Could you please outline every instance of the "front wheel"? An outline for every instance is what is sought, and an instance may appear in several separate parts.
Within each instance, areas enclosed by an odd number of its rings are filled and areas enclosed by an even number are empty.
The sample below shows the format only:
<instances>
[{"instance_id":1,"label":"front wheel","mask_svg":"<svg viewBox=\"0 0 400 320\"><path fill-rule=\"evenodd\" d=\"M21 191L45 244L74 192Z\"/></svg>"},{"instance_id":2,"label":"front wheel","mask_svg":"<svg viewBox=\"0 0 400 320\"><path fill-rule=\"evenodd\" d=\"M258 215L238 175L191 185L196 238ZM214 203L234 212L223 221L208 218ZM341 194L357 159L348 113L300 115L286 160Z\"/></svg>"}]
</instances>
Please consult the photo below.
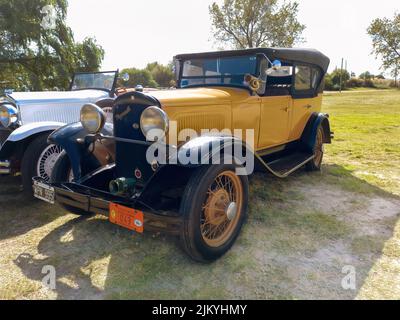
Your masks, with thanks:
<instances>
[{"instance_id":1,"label":"front wheel","mask_svg":"<svg viewBox=\"0 0 400 320\"><path fill-rule=\"evenodd\" d=\"M234 165L215 165L200 168L193 174L186 188L181 205L181 213L183 216L183 225L180 238L183 248L190 257L199 262L211 262L223 256L232 246L236 240L240 232L247 215L248 199L248 191L249 185L247 176L238 176L235 171L237 167Z\"/></svg>"},{"instance_id":2,"label":"front wheel","mask_svg":"<svg viewBox=\"0 0 400 320\"><path fill-rule=\"evenodd\" d=\"M33 198L32 185L32 177L37 176L42 178L49 183L53 168L58 158L62 151L62 148L54 144L49 145L47 141L48 135L44 134L34 139L27 148L22 159L21 167L22 181L24 192L32 196Z\"/></svg>"},{"instance_id":3,"label":"front wheel","mask_svg":"<svg viewBox=\"0 0 400 320\"><path fill-rule=\"evenodd\" d=\"M73 175L72 168L69 157L65 151L63 151L58 158L53 170L50 181L54 183L72 182L74 177ZM92 214L83 210L66 205L60 204L65 210L73 214L81 216L91 215Z\"/></svg>"}]
</instances>

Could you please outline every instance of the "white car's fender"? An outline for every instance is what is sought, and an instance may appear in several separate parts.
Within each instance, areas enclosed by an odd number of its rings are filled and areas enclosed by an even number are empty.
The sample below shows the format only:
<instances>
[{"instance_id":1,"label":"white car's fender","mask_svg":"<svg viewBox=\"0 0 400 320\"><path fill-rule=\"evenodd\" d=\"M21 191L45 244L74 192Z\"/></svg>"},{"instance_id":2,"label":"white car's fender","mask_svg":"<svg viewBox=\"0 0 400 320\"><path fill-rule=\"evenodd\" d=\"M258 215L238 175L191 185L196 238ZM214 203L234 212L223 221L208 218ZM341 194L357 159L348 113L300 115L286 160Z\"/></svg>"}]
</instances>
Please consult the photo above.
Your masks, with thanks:
<instances>
[{"instance_id":1,"label":"white car's fender","mask_svg":"<svg viewBox=\"0 0 400 320\"><path fill-rule=\"evenodd\" d=\"M56 122L39 122L37 123L32 123L25 125L22 126L12 132L8 138L7 141L14 142L16 142L24 140L27 138L36 134L44 132L53 131L66 125L66 123Z\"/></svg>"}]
</instances>

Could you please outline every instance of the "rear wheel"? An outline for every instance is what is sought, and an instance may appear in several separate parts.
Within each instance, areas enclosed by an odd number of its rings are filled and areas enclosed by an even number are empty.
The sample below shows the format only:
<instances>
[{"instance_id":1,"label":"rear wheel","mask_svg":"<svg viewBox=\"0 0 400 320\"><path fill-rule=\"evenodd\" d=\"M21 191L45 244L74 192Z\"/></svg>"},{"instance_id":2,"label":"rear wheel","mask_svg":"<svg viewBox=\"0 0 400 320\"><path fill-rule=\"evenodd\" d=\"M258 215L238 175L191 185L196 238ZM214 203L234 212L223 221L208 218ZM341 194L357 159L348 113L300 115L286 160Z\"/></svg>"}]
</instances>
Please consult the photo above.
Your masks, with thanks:
<instances>
[{"instance_id":1,"label":"rear wheel","mask_svg":"<svg viewBox=\"0 0 400 320\"><path fill-rule=\"evenodd\" d=\"M191 178L186 188L181 206L181 212L183 216L183 227L181 231L181 244L190 257L199 262L211 262L221 257L231 248L238 236L247 215L248 197L248 180L247 176L238 176L235 172L236 167L233 165L219 165L217 166L208 166L198 169Z\"/></svg>"},{"instance_id":2,"label":"rear wheel","mask_svg":"<svg viewBox=\"0 0 400 320\"><path fill-rule=\"evenodd\" d=\"M73 174L71 165L70 160L66 152L64 150L60 155L53 169L50 182L56 183L71 182L73 179ZM60 204L65 210L74 214L82 216L90 215L92 214L80 209L79 209L66 205Z\"/></svg>"},{"instance_id":3,"label":"rear wheel","mask_svg":"<svg viewBox=\"0 0 400 320\"><path fill-rule=\"evenodd\" d=\"M45 135L41 135L33 140L26 150L23 157L21 165L22 182L24 191L27 195L33 196L32 187L32 177L37 176L43 178L47 182L49 182L55 164L62 151L62 148L56 145L49 145L47 141L48 136L46 133Z\"/></svg>"},{"instance_id":4,"label":"rear wheel","mask_svg":"<svg viewBox=\"0 0 400 320\"><path fill-rule=\"evenodd\" d=\"M316 141L313 152L314 152L314 159L306 165L307 172L308 171L319 171L321 170L324 153L324 131L322 126L320 125L318 128L317 134Z\"/></svg>"}]
</instances>

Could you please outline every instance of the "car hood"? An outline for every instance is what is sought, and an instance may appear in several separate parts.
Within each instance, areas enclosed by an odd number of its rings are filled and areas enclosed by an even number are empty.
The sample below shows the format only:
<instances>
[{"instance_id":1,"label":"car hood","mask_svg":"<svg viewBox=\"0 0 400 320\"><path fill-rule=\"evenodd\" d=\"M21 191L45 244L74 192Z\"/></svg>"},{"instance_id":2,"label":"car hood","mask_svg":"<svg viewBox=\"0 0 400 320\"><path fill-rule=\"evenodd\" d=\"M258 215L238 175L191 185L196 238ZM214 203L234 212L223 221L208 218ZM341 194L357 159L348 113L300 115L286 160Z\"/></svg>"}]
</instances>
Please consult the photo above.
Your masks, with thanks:
<instances>
[{"instance_id":1,"label":"car hood","mask_svg":"<svg viewBox=\"0 0 400 320\"><path fill-rule=\"evenodd\" d=\"M11 94L8 94L8 97L15 101L18 105L32 104L36 104L39 102L47 103L64 101L68 102L89 101L96 101L104 97L108 96L107 92L99 90L82 90L80 91L69 91L61 92L55 91L33 92L15 92Z\"/></svg>"},{"instance_id":2,"label":"car hood","mask_svg":"<svg viewBox=\"0 0 400 320\"><path fill-rule=\"evenodd\" d=\"M244 89L228 88L224 87L206 88L202 88L194 88L170 90L156 91L150 94L159 100L163 106L180 106L212 104L214 105L231 103L232 100L248 99L250 92Z\"/></svg>"}]
</instances>

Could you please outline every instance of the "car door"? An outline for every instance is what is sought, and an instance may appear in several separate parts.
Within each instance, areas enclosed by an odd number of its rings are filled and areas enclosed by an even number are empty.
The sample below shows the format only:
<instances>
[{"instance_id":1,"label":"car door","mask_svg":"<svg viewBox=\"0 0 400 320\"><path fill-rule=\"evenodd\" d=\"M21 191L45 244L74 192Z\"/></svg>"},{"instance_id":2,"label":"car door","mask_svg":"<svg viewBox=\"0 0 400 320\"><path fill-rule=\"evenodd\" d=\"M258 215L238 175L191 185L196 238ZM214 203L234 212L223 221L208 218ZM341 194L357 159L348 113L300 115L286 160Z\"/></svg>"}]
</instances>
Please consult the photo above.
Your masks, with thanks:
<instances>
[{"instance_id":1,"label":"car door","mask_svg":"<svg viewBox=\"0 0 400 320\"><path fill-rule=\"evenodd\" d=\"M291 115L291 120L289 140L292 141L300 139L309 119L314 112L319 112L321 103L322 96L318 96L316 93L316 89L320 76L320 71L310 66L302 65L296 65L295 69L295 73L293 93L293 99Z\"/></svg>"},{"instance_id":2,"label":"car door","mask_svg":"<svg viewBox=\"0 0 400 320\"><path fill-rule=\"evenodd\" d=\"M291 100L290 96L266 96L261 98L261 120L260 125L259 148L267 148L272 147L286 143L289 137L289 123L292 106L291 105Z\"/></svg>"}]
</instances>

